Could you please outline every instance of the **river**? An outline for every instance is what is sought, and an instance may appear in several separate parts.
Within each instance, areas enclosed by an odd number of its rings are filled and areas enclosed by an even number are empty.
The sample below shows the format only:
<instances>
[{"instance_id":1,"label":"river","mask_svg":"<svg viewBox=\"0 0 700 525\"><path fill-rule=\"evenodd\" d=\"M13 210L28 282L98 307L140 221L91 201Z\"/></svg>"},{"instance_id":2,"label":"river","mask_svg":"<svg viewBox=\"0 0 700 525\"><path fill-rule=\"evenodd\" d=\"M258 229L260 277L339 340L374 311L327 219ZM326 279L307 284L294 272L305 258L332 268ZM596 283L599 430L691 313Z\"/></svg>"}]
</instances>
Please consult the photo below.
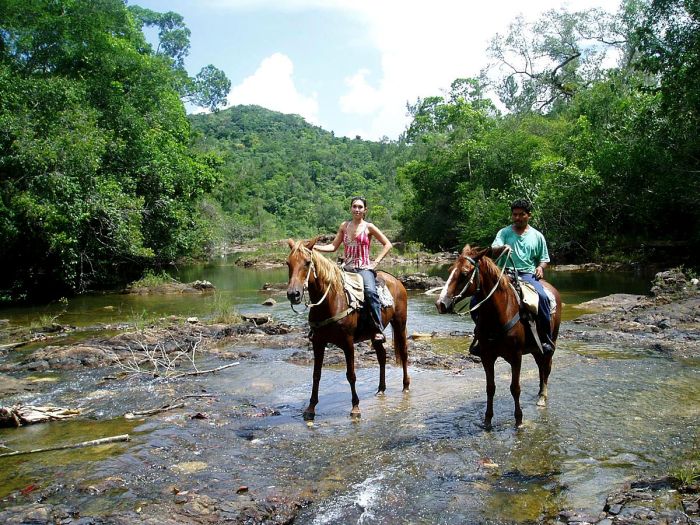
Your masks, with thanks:
<instances>
[{"instance_id":1,"label":"river","mask_svg":"<svg viewBox=\"0 0 700 525\"><path fill-rule=\"evenodd\" d=\"M300 348L252 348L255 357L225 371L182 382L149 381L138 377L118 382L104 378L109 371L97 370L37 374L49 387L5 401L80 407L91 411L81 420L0 430L0 442L13 449L25 449L130 432L132 440L124 444L0 459L0 505L6 507L36 501L71 504L84 516L108 517L127 514L158 517L162 505L178 508L174 493L205 494L221 505L239 500L238 490L270 502L305 501L294 523L392 524L397 523L531 523L556 514L557 509L601 510L606 495L625 481L641 476L667 473L697 455L700 390L697 362L678 361L634 348L586 344L561 340L555 355L547 408L536 408L537 370L532 358L525 357L521 380L524 427L513 428L513 404L508 388L510 369L503 361L497 365L497 387L493 430L486 431L481 427L485 405L484 375L480 366L458 370L430 370L411 367L411 392L402 394L400 368L388 366L386 396L375 396L378 367L360 368L356 375L363 417L354 423L349 417L350 399L344 368L324 367L316 421L308 426L300 416L310 394L311 368L288 363L286 359ZM71 299L68 304L0 311L0 317L17 324L62 311L59 322L79 326L123 322L143 314L205 316L211 309L212 296L165 297L100 295ZM281 292L270 295L279 302L270 308L259 305L270 294L260 292L261 284L286 282L286 270L243 270L225 261L218 264L182 269L176 276L181 280L208 279L244 313L267 312L280 321L301 326L305 319L292 311ZM565 324L582 312L573 305L612 293L647 293L650 280L625 273L567 273L551 271L547 275L563 294ZM470 332L472 322L461 316L438 316L432 299L414 291L409 298L409 332ZM179 395L205 393L214 397L196 398L185 409L143 419L124 419L124 412L166 403ZM219 360L206 356L200 366L222 364ZM446 268L419 269L445 276ZM420 268L397 268L396 273Z\"/></svg>"}]
</instances>

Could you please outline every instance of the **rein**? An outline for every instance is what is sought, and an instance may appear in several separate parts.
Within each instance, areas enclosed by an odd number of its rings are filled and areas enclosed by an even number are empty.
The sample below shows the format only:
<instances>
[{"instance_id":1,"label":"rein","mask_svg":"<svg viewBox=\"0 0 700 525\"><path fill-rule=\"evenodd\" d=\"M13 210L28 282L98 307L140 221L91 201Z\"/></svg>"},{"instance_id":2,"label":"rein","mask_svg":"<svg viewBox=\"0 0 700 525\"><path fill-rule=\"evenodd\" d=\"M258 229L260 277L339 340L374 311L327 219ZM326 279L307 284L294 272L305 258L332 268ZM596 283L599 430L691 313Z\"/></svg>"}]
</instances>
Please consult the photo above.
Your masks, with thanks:
<instances>
[{"instance_id":1,"label":"rein","mask_svg":"<svg viewBox=\"0 0 700 525\"><path fill-rule=\"evenodd\" d=\"M509 258L512 262L511 248L507 247L496 260L500 259L504 253L507 255L500 273L493 287L485 298L469 309L469 313L476 310L491 297L497 288L503 275L505 272ZM477 262L470 257L466 257L469 262L475 267L470 278L462 290L454 298L455 303L463 299L466 291L475 279L477 279L477 287L476 294L481 290L481 281L479 278L479 266Z\"/></svg>"},{"instance_id":2,"label":"rein","mask_svg":"<svg viewBox=\"0 0 700 525\"><path fill-rule=\"evenodd\" d=\"M310 303L307 299L304 304L305 310L300 312L295 309L293 304L290 303L290 306L294 312L300 315L306 313L304 312L312 307L320 305L326 298L331 288L330 284L323 295L319 301L315 303ZM312 258L303 287L302 298L308 295L308 284L312 270L314 275L315 280L318 277L315 266Z\"/></svg>"}]
</instances>

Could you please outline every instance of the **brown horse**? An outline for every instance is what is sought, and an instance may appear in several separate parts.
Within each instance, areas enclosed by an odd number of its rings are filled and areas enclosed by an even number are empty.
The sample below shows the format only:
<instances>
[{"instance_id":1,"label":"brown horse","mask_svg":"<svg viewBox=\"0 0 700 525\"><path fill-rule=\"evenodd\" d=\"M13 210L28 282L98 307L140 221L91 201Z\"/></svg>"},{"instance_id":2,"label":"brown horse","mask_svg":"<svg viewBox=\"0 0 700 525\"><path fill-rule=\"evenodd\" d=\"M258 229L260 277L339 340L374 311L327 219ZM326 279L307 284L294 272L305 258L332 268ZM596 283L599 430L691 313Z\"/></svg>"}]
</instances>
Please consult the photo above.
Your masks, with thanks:
<instances>
[{"instance_id":1,"label":"brown horse","mask_svg":"<svg viewBox=\"0 0 700 525\"><path fill-rule=\"evenodd\" d=\"M487 388L487 406L484 421L485 427L490 428L493 415L493 399L495 392L494 365L499 356L511 364L512 376L510 389L515 405L514 414L517 426L522 425L522 411L520 405L520 374L523 354L532 353L539 370L539 383L538 406L546 406L547 385L552 363L552 354L543 354L535 341L530 329L521 321L519 297L507 278L490 257L497 259L508 247L479 249L466 245L451 269L451 273L436 304L438 311L443 314L452 311L455 303L468 296L475 296L479 303L472 308L478 308L477 332L481 351L481 358L486 376ZM556 307L551 317L552 341L556 343L561 317L561 301L558 291L547 282L541 281L545 288L551 292L556 300Z\"/></svg>"},{"instance_id":2,"label":"brown horse","mask_svg":"<svg viewBox=\"0 0 700 525\"><path fill-rule=\"evenodd\" d=\"M355 389L354 342L372 339L375 329L359 322L361 312L350 308L343 286L341 269L329 260L312 249L317 239L296 242L289 238L290 254L287 260L289 275L287 297L292 305L300 305L307 289L310 301L309 308L309 323L312 329L311 338L314 355L313 386L309 404L304 413L304 420L313 420L318 399L318 391L326 345L330 343L336 345L344 352L346 363L346 376L351 388L352 398L351 417L360 417L359 400ZM410 382L407 368L408 360L406 327L407 315L407 293L401 282L389 274L379 271L377 278L384 281L393 298L394 307L382 308L382 319L384 326L391 323L396 361L401 363L403 370L403 392L408 391ZM385 377L386 350L382 342L373 340L372 344L375 350L380 367L378 393L385 393Z\"/></svg>"}]
</instances>

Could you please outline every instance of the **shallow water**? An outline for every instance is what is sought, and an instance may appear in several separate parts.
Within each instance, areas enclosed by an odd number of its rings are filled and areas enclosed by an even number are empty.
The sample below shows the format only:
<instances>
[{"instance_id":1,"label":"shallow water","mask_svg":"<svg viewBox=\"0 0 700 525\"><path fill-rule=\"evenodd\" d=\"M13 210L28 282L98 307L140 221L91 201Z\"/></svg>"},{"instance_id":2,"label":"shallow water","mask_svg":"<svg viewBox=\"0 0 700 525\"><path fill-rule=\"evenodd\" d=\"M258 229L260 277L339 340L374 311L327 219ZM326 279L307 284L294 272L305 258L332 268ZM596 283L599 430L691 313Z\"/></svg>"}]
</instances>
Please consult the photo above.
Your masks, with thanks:
<instances>
[{"instance_id":1,"label":"shallow water","mask_svg":"<svg viewBox=\"0 0 700 525\"><path fill-rule=\"evenodd\" d=\"M78 407L89 411L79 420L0 431L0 442L12 449L27 449L130 433L131 442L0 459L0 507L35 501L38 493L47 502L69 501L85 515L102 516L127 510L144 509L172 500L174 488L207 494L220 501L234 500L236 488L245 484L256 498L271 497L308 499L311 503L301 510L296 523L529 523L567 508L598 512L607 494L629 479L667 473L698 455L700 410L700 372L696 362L674 360L634 348L585 344L561 340L555 356L547 408L536 408L537 370L533 360L526 356L521 377L524 427L515 430L512 399L509 392L510 369L505 362L498 362L494 425L490 432L481 427L485 406L484 375L480 366L460 372L411 368L411 393L401 393L401 370L393 365L387 369L387 394L375 397L379 369L370 367L357 370L362 419L350 420L350 395L343 367L324 367L316 421L310 426L300 417L310 394L311 369L284 361L299 348L251 350L256 357L215 375L170 382L141 377L117 382L104 377L113 370L95 370L44 375L60 380L49 384L38 394L25 394L5 401ZM199 274L184 279L207 278L241 301L244 311L262 311L293 324L304 323L283 300L271 308L257 306L268 295L257 292L263 282L281 282L287 279L283 271L245 272L226 267L217 279ZM472 322L461 316L437 316L432 299L414 291L409 304L409 332L470 332ZM551 273L551 280L561 288L566 305L615 292L640 293L642 284L611 275L612 284ZM101 296L94 304L88 298L70 302L71 316L93 319L102 315L99 304L133 300L143 307L143 298ZM188 399L186 408L136 420L124 419L124 413L160 406L188 393L215 396ZM187 315L205 311L206 296L153 301L151 308L179 308ZM209 357L199 368L209 368L223 363ZM455 351L453 340L444 339L444 352ZM205 419L190 418L200 412Z\"/></svg>"}]
</instances>

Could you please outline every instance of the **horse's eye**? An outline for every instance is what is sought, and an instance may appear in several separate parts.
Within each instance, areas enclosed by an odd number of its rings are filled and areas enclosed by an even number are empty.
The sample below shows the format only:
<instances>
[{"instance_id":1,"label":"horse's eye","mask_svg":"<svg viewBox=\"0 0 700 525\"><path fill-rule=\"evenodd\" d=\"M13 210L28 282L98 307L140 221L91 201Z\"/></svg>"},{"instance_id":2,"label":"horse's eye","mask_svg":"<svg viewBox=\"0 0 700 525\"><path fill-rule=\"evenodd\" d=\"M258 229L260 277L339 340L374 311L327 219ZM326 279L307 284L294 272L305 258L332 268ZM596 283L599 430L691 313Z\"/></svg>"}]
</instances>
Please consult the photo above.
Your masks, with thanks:
<instances>
[{"instance_id":1,"label":"horse's eye","mask_svg":"<svg viewBox=\"0 0 700 525\"><path fill-rule=\"evenodd\" d=\"M305 265L306 267L310 266L311 262L312 261L305 261Z\"/></svg>"}]
</instances>

